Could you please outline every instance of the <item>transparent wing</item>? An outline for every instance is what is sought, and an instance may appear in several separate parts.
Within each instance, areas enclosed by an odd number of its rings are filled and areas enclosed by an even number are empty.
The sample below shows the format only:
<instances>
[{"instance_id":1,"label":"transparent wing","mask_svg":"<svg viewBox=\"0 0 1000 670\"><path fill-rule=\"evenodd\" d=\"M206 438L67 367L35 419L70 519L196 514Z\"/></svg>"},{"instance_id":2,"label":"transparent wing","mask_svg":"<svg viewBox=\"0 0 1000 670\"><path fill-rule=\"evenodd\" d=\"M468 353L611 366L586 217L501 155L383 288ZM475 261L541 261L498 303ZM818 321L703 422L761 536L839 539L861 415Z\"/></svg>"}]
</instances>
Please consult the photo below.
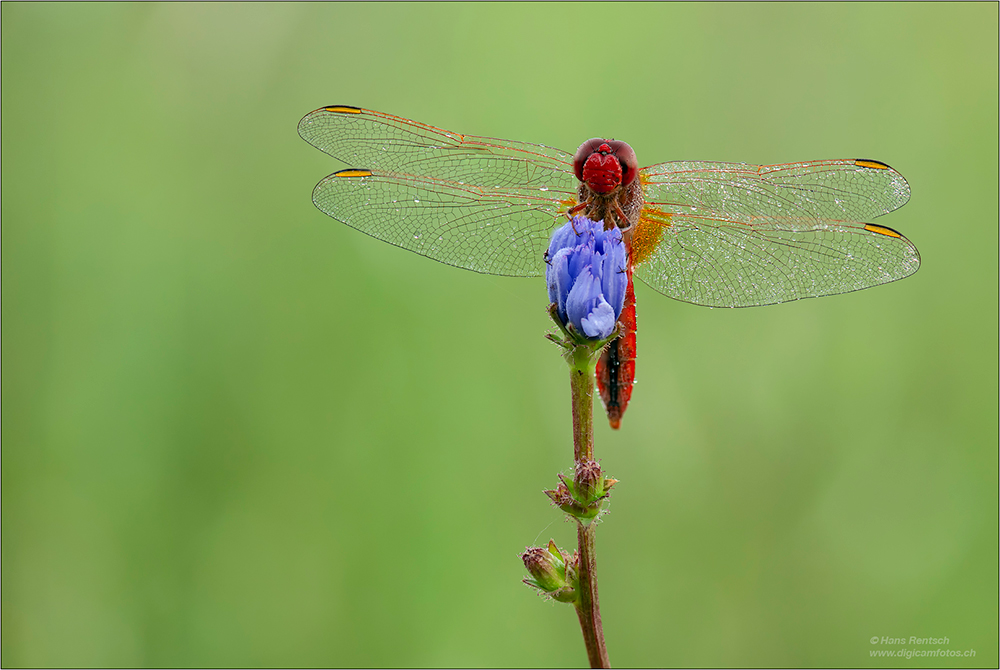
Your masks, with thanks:
<instances>
[{"instance_id":1,"label":"transparent wing","mask_svg":"<svg viewBox=\"0 0 1000 670\"><path fill-rule=\"evenodd\" d=\"M317 207L335 219L379 239L451 265L489 274L532 276L544 273L543 253L560 209L575 203L576 183L571 154L541 145L457 134L391 115L353 107L333 106L312 111L299 122L298 131L307 142L357 169L340 171L322 180L312 195Z\"/></svg>"},{"instance_id":2,"label":"transparent wing","mask_svg":"<svg viewBox=\"0 0 1000 670\"><path fill-rule=\"evenodd\" d=\"M575 190L576 181L572 165L573 155L542 145L458 134L395 116L349 106L332 106L318 109L303 117L298 126L299 134L310 144L353 167L384 173L402 173L488 188L525 188L539 190Z\"/></svg>"},{"instance_id":3,"label":"transparent wing","mask_svg":"<svg viewBox=\"0 0 1000 670\"><path fill-rule=\"evenodd\" d=\"M636 257L643 256L635 275L656 290L672 298L696 304L717 307L742 307L764 305L854 291L904 278L919 269L920 257L914 245L902 235L888 227L847 221L821 220L803 217L765 217L749 222L728 218L667 213L647 204L639 223L633 241Z\"/></svg>"},{"instance_id":4,"label":"transparent wing","mask_svg":"<svg viewBox=\"0 0 1000 670\"><path fill-rule=\"evenodd\" d=\"M861 159L815 161L767 166L746 164L707 162L683 162L663 163L645 168L640 172L646 202L654 204L664 212L723 218L750 223L757 222L763 217L812 219L817 221L828 220L866 221L897 209L908 201L910 192L907 182L898 172L881 162Z\"/></svg>"},{"instance_id":5,"label":"transparent wing","mask_svg":"<svg viewBox=\"0 0 1000 670\"><path fill-rule=\"evenodd\" d=\"M909 199L909 188L902 175L879 161L850 159L818 161L770 166L706 162L677 162L650 166L641 172L646 205L634 236L634 259L641 264L635 275L654 289L676 299L702 305L722 307L755 306L854 291L904 278L917 270L921 260L913 243L891 228L856 221L877 217L901 207Z\"/></svg>"},{"instance_id":6,"label":"transparent wing","mask_svg":"<svg viewBox=\"0 0 1000 670\"><path fill-rule=\"evenodd\" d=\"M322 180L314 189L313 200L317 207L330 216L371 236L447 264L483 273L513 276L536 276L544 273L543 253L547 249L552 228L566 219L558 213L561 208L574 202L574 192L541 191L528 188L486 188L420 176L361 170L343 170Z\"/></svg>"}]
</instances>

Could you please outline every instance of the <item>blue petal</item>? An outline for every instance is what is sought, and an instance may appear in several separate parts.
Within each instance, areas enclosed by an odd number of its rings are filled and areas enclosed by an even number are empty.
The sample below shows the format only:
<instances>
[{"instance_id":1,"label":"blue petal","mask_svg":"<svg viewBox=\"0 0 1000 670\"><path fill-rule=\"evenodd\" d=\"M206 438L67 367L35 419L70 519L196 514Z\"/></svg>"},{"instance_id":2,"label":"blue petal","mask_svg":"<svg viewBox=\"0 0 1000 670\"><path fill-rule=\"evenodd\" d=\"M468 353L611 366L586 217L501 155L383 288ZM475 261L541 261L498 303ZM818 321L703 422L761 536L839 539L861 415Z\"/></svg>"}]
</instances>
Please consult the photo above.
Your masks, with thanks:
<instances>
[{"instance_id":1,"label":"blue petal","mask_svg":"<svg viewBox=\"0 0 1000 670\"><path fill-rule=\"evenodd\" d=\"M570 222L568 222L556 230L553 234L550 243L548 256L550 260L559 250L576 245L576 237Z\"/></svg>"},{"instance_id":2,"label":"blue petal","mask_svg":"<svg viewBox=\"0 0 1000 670\"><path fill-rule=\"evenodd\" d=\"M611 248L610 253L605 257L602 270L602 291L609 303L614 309L616 315L620 316L623 307L628 280L625 270L625 265L627 261L625 246L619 243Z\"/></svg>"},{"instance_id":3,"label":"blue petal","mask_svg":"<svg viewBox=\"0 0 1000 670\"><path fill-rule=\"evenodd\" d=\"M572 249L563 249L556 254L550 265L552 279L550 293L550 301L558 304L558 312L563 322L567 323L566 300L574 282L569 271L569 261L572 254Z\"/></svg>"},{"instance_id":4,"label":"blue petal","mask_svg":"<svg viewBox=\"0 0 1000 670\"><path fill-rule=\"evenodd\" d=\"M571 277L575 278L579 276L585 268L589 268L593 261L593 252L591 244L592 240L591 236L587 235L579 246L566 250L570 252L569 261L569 273Z\"/></svg>"},{"instance_id":5,"label":"blue petal","mask_svg":"<svg viewBox=\"0 0 1000 670\"><path fill-rule=\"evenodd\" d=\"M613 330L618 318L611 305L606 302L602 297L596 307L585 317L581 321L582 330L589 338L598 339L603 339L609 336Z\"/></svg>"},{"instance_id":6,"label":"blue petal","mask_svg":"<svg viewBox=\"0 0 1000 670\"><path fill-rule=\"evenodd\" d=\"M560 267L557 263L557 258L558 254L554 252L549 254L547 258L546 273L546 281L550 303L557 303L559 294L558 287L558 276ZM564 257L561 264L565 265L565 259Z\"/></svg>"},{"instance_id":7,"label":"blue petal","mask_svg":"<svg viewBox=\"0 0 1000 670\"><path fill-rule=\"evenodd\" d=\"M627 276L624 271L627 260L620 229L605 230L602 222L577 217L554 231L549 247L546 280L550 302L557 303L560 318L566 323L572 323L577 331L588 337L602 339L611 333L622 309L627 285Z\"/></svg>"},{"instance_id":8,"label":"blue petal","mask_svg":"<svg viewBox=\"0 0 1000 670\"><path fill-rule=\"evenodd\" d=\"M582 320L592 312L602 297L600 291L600 280L591 273L590 268L587 268L580 273L568 295L566 303L566 310L569 321L575 326L578 331L583 331Z\"/></svg>"}]
</instances>

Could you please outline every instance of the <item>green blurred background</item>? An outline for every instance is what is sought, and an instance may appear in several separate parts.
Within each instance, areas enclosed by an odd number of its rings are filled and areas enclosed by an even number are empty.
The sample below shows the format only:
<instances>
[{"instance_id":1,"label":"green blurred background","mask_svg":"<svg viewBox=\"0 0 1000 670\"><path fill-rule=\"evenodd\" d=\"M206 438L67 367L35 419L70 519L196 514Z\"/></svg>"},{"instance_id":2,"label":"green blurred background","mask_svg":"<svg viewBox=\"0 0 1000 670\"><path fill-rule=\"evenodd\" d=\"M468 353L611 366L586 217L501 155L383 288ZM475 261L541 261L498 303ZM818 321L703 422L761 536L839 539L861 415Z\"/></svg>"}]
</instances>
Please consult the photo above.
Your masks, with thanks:
<instances>
[{"instance_id":1,"label":"green blurred background","mask_svg":"<svg viewBox=\"0 0 1000 670\"><path fill-rule=\"evenodd\" d=\"M550 5L2 4L2 664L6 666L579 666L586 661L576 618L567 606L544 602L523 585L519 551L552 538L572 546L575 533L542 494L571 463L567 369L546 333L544 281L483 276L438 264L354 232L314 209L309 192L322 177L343 167L296 136L298 118L327 103L364 106L462 132L542 143L570 150L598 134L630 141L642 164L684 159L776 162L845 157L879 158L902 171L913 188L908 206L878 221L903 231L923 253L923 268L906 281L858 293L759 309L713 310L677 303L639 285L639 383L620 432L596 426L597 455L621 482L598 538L602 606L611 659L617 666L995 666L998 662L998 4ZM949 637L948 651L976 650L975 658L884 660L870 657L871 637Z\"/></svg>"}]
</instances>

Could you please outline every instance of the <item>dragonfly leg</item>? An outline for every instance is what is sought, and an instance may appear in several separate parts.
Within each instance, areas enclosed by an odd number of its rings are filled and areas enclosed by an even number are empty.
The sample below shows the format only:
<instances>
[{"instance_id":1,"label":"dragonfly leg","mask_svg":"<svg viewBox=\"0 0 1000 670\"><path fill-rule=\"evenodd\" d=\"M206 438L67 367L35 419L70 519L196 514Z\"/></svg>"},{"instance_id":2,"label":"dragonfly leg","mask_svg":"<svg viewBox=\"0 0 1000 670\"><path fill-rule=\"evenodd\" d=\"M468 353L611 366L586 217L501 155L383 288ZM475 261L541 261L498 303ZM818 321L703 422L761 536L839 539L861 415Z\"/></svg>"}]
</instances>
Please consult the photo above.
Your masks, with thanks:
<instances>
[{"instance_id":1,"label":"dragonfly leg","mask_svg":"<svg viewBox=\"0 0 1000 670\"><path fill-rule=\"evenodd\" d=\"M579 235L579 231L577 231L573 223L573 219L576 214L582 211L586 214L586 210L592 203L589 201L584 201L567 210L566 213L568 219L570 220L571 226L575 234Z\"/></svg>"},{"instance_id":2,"label":"dragonfly leg","mask_svg":"<svg viewBox=\"0 0 1000 670\"><path fill-rule=\"evenodd\" d=\"M586 201L578 204L572 207L566 211L566 215L568 219L571 219L579 212L586 209L590 203Z\"/></svg>"},{"instance_id":3,"label":"dragonfly leg","mask_svg":"<svg viewBox=\"0 0 1000 670\"><path fill-rule=\"evenodd\" d=\"M618 202L616 201L613 203L616 216L619 222L618 227L624 232L630 231L633 225L624 214Z\"/></svg>"}]
</instances>

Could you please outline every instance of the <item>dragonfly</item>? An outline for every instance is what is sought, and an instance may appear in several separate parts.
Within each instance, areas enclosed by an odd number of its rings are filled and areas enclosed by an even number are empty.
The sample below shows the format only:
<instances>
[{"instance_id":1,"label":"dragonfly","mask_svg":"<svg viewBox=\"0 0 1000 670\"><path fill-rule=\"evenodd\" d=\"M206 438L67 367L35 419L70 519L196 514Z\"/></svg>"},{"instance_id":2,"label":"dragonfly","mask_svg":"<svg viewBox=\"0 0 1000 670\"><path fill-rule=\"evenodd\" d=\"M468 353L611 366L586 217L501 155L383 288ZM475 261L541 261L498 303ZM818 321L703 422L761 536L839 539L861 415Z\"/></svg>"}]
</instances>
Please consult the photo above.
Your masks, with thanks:
<instances>
[{"instance_id":1,"label":"dragonfly","mask_svg":"<svg viewBox=\"0 0 1000 670\"><path fill-rule=\"evenodd\" d=\"M308 113L298 124L299 135L313 146L352 167L328 175L313 189L313 203L324 213L360 232L443 263L481 273L508 276L543 276L550 233L576 214L620 228L628 251L626 299L615 336L598 359L595 378L611 426L617 429L631 397L635 374L636 326L633 275L656 291L676 300L711 307L751 307L855 291L905 278L918 270L921 258L914 244L893 228L868 222L906 204L911 191L904 177L884 162L868 159L835 159L771 165L701 161L664 162L639 169L634 150L622 140L591 138L572 153L538 144L455 133L389 114L346 105L331 105Z\"/></svg>"}]
</instances>

